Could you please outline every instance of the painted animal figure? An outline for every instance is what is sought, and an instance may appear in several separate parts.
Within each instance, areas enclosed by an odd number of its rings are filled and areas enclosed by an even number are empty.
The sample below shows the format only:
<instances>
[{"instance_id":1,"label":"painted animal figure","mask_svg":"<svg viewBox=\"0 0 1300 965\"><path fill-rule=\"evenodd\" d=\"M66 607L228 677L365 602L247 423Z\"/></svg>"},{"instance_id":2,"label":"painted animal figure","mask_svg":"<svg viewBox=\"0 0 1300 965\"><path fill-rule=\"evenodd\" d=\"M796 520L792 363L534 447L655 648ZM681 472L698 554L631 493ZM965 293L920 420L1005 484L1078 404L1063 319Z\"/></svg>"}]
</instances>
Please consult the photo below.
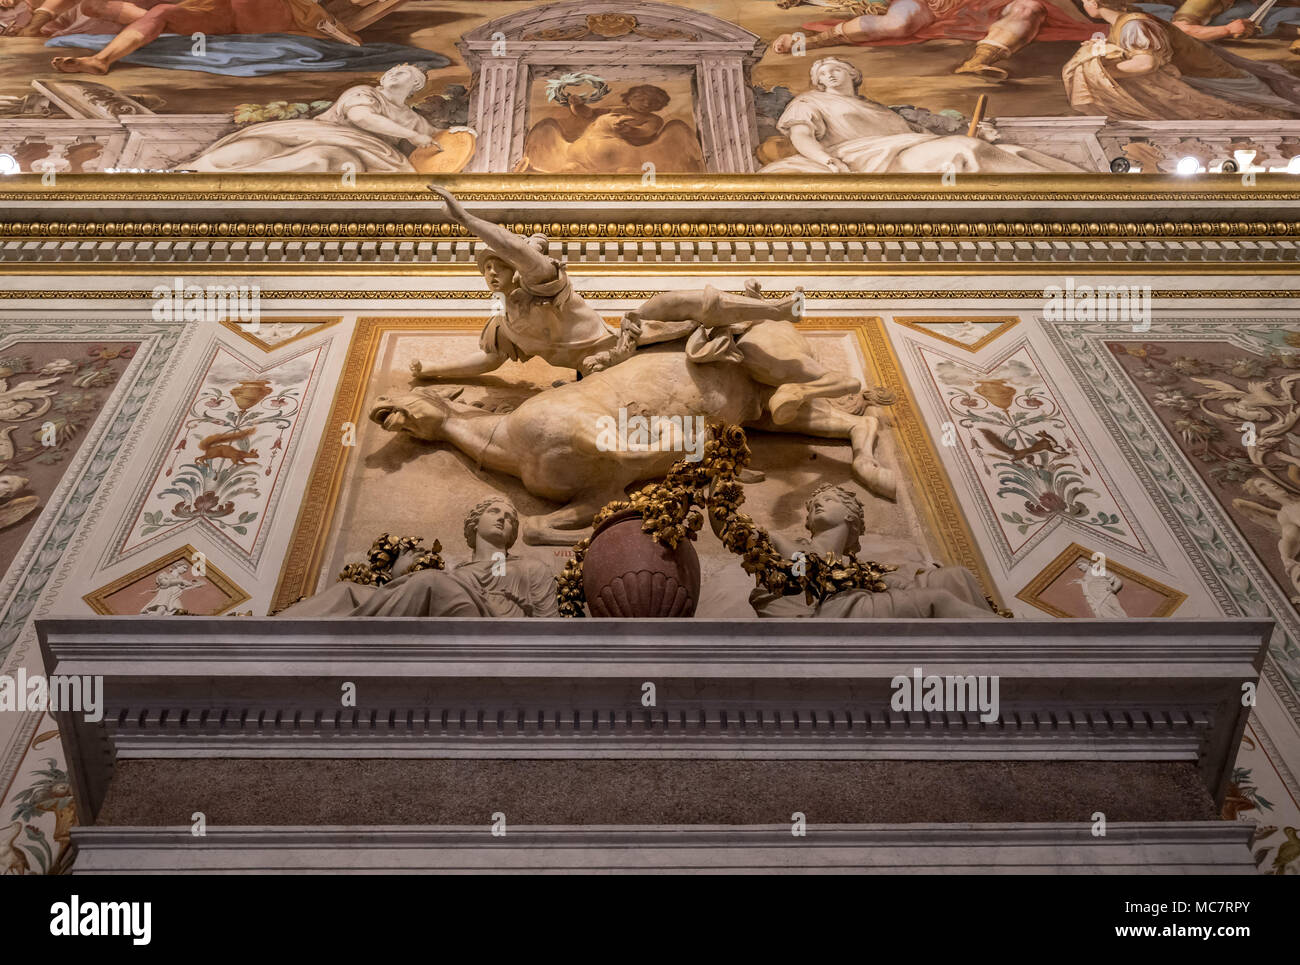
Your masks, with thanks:
<instances>
[{"instance_id":1,"label":"painted animal figure","mask_svg":"<svg viewBox=\"0 0 1300 965\"><path fill-rule=\"evenodd\" d=\"M987 429L979 429L981 433L994 448L1010 457L1013 462L1019 462L1038 452L1048 452L1058 455L1065 455L1069 452L1056 441L1052 435L1045 431L1041 431L1036 434L1037 441L1026 447L1015 447L1007 445L1005 441L995 433Z\"/></svg>"},{"instance_id":2,"label":"painted animal figure","mask_svg":"<svg viewBox=\"0 0 1300 965\"><path fill-rule=\"evenodd\" d=\"M242 465L260 457L257 449L244 450L229 444L237 440L249 437L256 432L252 427L237 432L216 434L203 438L198 447L203 450L203 454L195 459L196 463L207 464L218 458L227 458L237 465Z\"/></svg>"},{"instance_id":3,"label":"painted animal figure","mask_svg":"<svg viewBox=\"0 0 1300 965\"><path fill-rule=\"evenodd\" d=\"M857 416L820 397L809 399L779 427L771 418L771 399L777 388L754 381L743 366L731 363L698 364L690 361L680 349L641 351L628 360L582 379L537 393L508 413L492 413L455 400L459 392L425 387L378 400L369 417L385 429L432 442L448 441L482 466L519 478L531 494L566 505L551 514L523 519L523 539L530 544L566 545L583 537L593 515L608 502L624 497L628 485L662 476L683 456L688 439L672 438L671 426L656 447L613 447L601 444L601 428L618 419L620 411L725 423L767 430L849 440L852 450L852 473L865 488L890 500L896 496L895 474L874 460L880 421L869 412Z\"/></svg>"},{"instance_id":4,"label":"painted animal figure","mask_svg":"<svg viewBox=\"0 0 1300 965\"><path fill-rule=\"evenodd\" d=\"M23 821L14 821L7 828L3 840L0 840L0 875L23 875L29 872L30 867L26 852L14 845L24 826Z\"/></svg>"}]
</instances>

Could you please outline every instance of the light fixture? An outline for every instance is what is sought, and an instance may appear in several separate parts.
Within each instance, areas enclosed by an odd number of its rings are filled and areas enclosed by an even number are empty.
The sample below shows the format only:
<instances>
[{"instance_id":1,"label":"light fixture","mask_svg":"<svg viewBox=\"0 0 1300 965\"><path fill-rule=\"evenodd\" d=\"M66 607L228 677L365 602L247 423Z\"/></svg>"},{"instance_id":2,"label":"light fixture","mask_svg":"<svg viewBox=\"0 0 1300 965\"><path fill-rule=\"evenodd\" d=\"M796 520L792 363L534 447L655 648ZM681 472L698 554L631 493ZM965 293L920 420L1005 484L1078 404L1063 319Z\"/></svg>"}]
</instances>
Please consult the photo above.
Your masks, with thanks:
<instances>
[{"instance_id":1,"label":"light fixture","mask_svg":"<svg viewBox=\"0 0 1300 965\"><path fill-rule=\"evenodd\" d=\"M19 163L12 155L0 153L0 175L11 175L19 172Z\"/></svg>"},{"instance_id":2,"label":"light fixture","mask_svg":"<svg viewBox=\"0 0 1300 965\"><path fill-rule=\"evenodd\" d=\"M1196 157L1187 156L1177 161L1176 170L1179 175L1190 175L1198 173L1200 169L1200 163Z\"/></svg>"}]
</instances>

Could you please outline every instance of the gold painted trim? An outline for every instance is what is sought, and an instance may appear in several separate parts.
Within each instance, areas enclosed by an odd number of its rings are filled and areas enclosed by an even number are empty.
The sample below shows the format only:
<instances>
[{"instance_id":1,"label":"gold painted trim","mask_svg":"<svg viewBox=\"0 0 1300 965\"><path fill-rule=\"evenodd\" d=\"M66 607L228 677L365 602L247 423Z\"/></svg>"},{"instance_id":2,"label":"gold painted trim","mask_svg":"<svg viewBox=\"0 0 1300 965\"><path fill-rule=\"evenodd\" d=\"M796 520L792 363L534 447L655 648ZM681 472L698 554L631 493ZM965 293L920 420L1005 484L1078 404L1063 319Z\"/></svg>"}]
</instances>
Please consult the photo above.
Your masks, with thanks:
<instances>
[{"instance_id":1,"label":"gold painted trim","mask_svg":"<svg viewBox=\"0 0 1300 965\"><path fill-rule=\"evenodd\" d=\"M152 562L144 565L118 579L83 596L83 601L87 603L96 614L117 615L107 604L108 597L147 576L155 573L180 560L191 562L198 551L191 544L186 544ZM219 615L250 599L249 595L209 560L205 564L204 576L228 597L228 602L215 612L207 615Z\"/></svg>"},{"instance_id":2,"label":"gold painted trim","mask_svg":"<svg viewBox=\"0 0 1300 965\"><path fill-rule=\"evenodd\" d=\"M1016 594L1016 598L1059 618L1076 618L1075 616L1039 599L1040 594L1080 557L1090 560L1095 552L1076 543L1072 543L1027 585ZM1166 601L1152 613L1151 617L1165 617L1170 615L1188 598L1186 594L1118 563L1107 557L1105 561L1106 568L1163 596Z\"/></svg>"},{"instance_id":3,"label":"gold painted trim","mask_svg":"<svg viewBox=\"0 0 1300 965\"><path fill-rule=\"evenodd\" d=\"M1013 275L1070 276L1093 275L1191 276L1210 275L1300 275L1300 260L1262 263L1185 261L1179 262L1080 262L1031 261L995 263L907 262L903 261L841 262L794 261L790 262L709 262L705 263L567 262L570 275L594 277L657 277L719 275L889 277L930 276L975 277ZM250 263L183 263L183 272L174 264L128 261L114 264L0 262L0 276L177 276L237 276L442 277L479 277L473 264L449 263L404 264L400 263L367 264L318 262Z\"/></svg>"},{"instance_id":4,"label":"gold painted trim","mask_svg":"<svg viewBox=\"0 0 1300 965\"><path fill-rule=\"evenodd\" d=\"M393 332L446 331L479 332L483 318L422 318L362 317L356 320L355 330L290 541L270 610L273 614L313 591L319 579L349 460L349 447L329 443L329 437L348 421L356 425L362 417L361 409L383 336ZM868 372L875 384L890 388L898 398L888 414L910 477L919 483L914 500L949 561L972 569L1000 605L995 584L956 500L955 491L912 399L899 362L879 316L805 319L799 325L803 330L854 332Z\"/></svg>"},{"instance_id":5,"label":"gold painted trim","mask_svg":"<svg viewBox=\"0 0 1300 965\"><path fill-rule=\"evenodd\" d=\"M804 290L807 300L831 299L844 300L962 300L999 299L1043 302L1043 289L842 289ZM345 290L265 289L259 293L262 301L361 300L386 301L487 301L492 294L486 290L454 290L420 289L416 290L354 289ZM44 290L0 289L0 300L139 301L150 302L154 296L147 290ZM1300 300L1300 289L1155 289L1150 296L1155 299L1245 299ZM640 290L611 289L577 291L583 298L592 301L643 300L672 289ZM762 297L779 299L790 296L794 291L765 289Z\"/></svg>"},{"instance_id":6,"label":"gold painted trim","mask_svg":"<svg viewBox=\"0 0 1300 965\"><path fill-rule=\"evenodd\" d=\"M1043 302L1043 289L942 289L821 289L804 291L806 299L899 300L960 300L999 299ZM297 302L316 300L372 300L376 301L463 300L470 301L489 300L492 294L486 288L473 290L404 289L400 290L370 289L326 290L296 289L266 289L259 292L262 300L289 300ZM66 289L52 290L0 289L0 300L152 301L152 291L135 289L89 290ZM1300 300L1300 289L1154 289L1151 294L1152 299L1269 299ZM611 289L607 290L581 290L577 293L587 300L644 300L671 289L641 290ZM777 299L791 296L792 291L765 289L762 297ZM242 277L237 273L227 273L227 277Z\"/></svg>"},{"instance_id":7,"label":"gold painted trim","mask_svg":"<svg viewBox=\"0 0 1300 965\"><path fill-rule=\"evenodd\" d=\"M0 182L0 203L19 201L205 201L239 203L254 201L428 201L431 179L468 201L570 202L575 201L894 201L1135 201L1284 201L1300 201L1300 183L1290 174L1262 173L1248 187L1237 174L1202 174L1189 177L1162 174L1120 175L1097 173L1034 175L959 175L955 183L947 185L938 174L892 175L773 175L752 174L660 175L649 185L638 175L586 175L579 181L572 176L489 174L456 175L433 178L408 175L358 175L350 186L337 175L243 174L235 176L192 174L63 174L52 187L42 184L42 175L13 175Z\"/></svg>"},{"instance_id":8,"label":"gold painted trim","mask_svg":"<svg viewBox=\"0 0 1300 965\"><path fill-rule=\"evenodd\" d=\"M964 566L976 574L989 597L1000 607L1003 603L998 587L979 549L975 537L957 500L955 487L942 462L936 444L920 414L892 342L886 333L883 319L815 319L827 328L853 328L875 384L888 388L895 394L896 402L887 409L887 419L908 465L910 479L921 481L920 492L912 494L932 532L938 533L949 563Z\"/></svg>"},{"instance_id":9,"label":"gold painted trim","mask_svg":"<svg viewBox=\"0 0 1300 965\"><path fill-rule=\"evenodd\" d=\"M974 354L1020 323L1020 316L995 315L991 316L970 315L950 316L895 316L891 317L895 323ZM983 322L1000 322L999 327L989 332L973 343L965 343L922 326L926 324L955 324L964 320Z\"/></svg>"},{"instance_id":10,"label":"gold painted trim","mask_svg":"<svg viewBox=\"0 0 1300 965\"><path fill-rule=\"evenodd\" d=\"M394 319L368 317L357 319L328 419L319 444L269 612L273 614L313 592L324 564L324 556L343 484L349 447L328 442L330 435L341 432L344 424L357 425L361 420L366 387L372 374L382 336L393 331L459 330L476 333L481 330L484 320L480 318L416 318Z\"/></svg>"},{"instance_id":11,"label":"gold painted trim","mask_svg":"<svg viewBox=\"0 0 1300 965\"><path fill-rule=\"evenodd\" d=\"M343 316L274 316L262 315L261 323L312 323L312 328L274 344L267 343L251 332L245 330L242 323L225 319L218 323L265 353L273 352L300 340L316 334L343 321Z\"/></svg>"},{"instance_id":12,"label":"gold painted trim","mask_svg":"<svg viewBox=\"0 0 1300 965\"><path fill-rule=\"evenodd\" d=\"M1282 220L1180 221L820 221L816 222L744 221L654 221L648 217L627 221L502 221L502 226L525 236L541 232L553 240L584 241L648 239L695 240L798 240L913 239L1046 240L1077 239L1100 240L1159 238L1170 239L1300 236L1300 221ZM234 240L323 240L332 242L470 240L475 237L459 224L437 221L275 221L249 220L175 221L165 217L158 220L126 221L0 220L0 236L20 240L52 239L153 241Z\"/></svg>"}]
</instances>

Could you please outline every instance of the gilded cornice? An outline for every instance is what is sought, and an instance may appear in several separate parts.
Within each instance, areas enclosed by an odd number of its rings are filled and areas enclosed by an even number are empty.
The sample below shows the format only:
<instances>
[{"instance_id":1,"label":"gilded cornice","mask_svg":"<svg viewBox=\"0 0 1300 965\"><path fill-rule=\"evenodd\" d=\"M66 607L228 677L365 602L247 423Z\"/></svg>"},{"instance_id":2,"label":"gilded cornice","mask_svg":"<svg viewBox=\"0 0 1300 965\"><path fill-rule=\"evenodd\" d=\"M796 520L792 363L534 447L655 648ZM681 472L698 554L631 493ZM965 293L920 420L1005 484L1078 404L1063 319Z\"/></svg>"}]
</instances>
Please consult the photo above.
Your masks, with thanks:
<instances>
[{"instance_id":1,"label":"gilded cornice","mask_svg":"<svg viewBox=\"0 0 1300 965\"><path fill-rule=\"evenodd\" d=\"M701 240L792 239L955 239L1010 240L1066 238L1103 239L1259 238L1300 236L1300 221L1101 221L813 222L762 223L698 221L528 221L503 221L503 226L523 235L542 232L554 240L683 238ZM459 225L435 222L353 221L304 222L276 221L68 221L0 220L0 237L20 239L40 238L145 240L162 239L257 239L394 240L467 239L472 237Z\"/></svg>"},{"instance_id":2,"label":"gilded cornice","mask_svg":"<svg viewBox=\"0 0 1300 965\"><path fill-rule=\"evenodd\" d=\"M880 289L804 290L807 299L862 300L954 300L991 299L1044 301L1042 287L1033 289ZM460 290L415 289L409 290L352 288L344 290L290 289L260 289L259 299L300 301L321 300L407 301L418 300L488 300L492 294L486 289ZM153 301L151 290L0 289L0 300L40 300L57 299L105 301ZM1151 298L1159 299L1300 299L1300 289L1172 289L1152 289ZM671 289L619 290L579 290L581 298L596 301L642 301ZM791 296L793 292L765 288L762 297L777 299Z\"/></svg>"},{"instance_id":3,"label":"gilded cornice","mask_svg":"<svg viewBox=\"0 0 1300 965\"><path fill-rule=\"evenodd\" d=\"M1075 202L1275 202L1300 201L1300 181L1288 174L1258 174L1247 184L1240 175L1206 174L1189 177L1162 175L1071 174L1067 175L961 175L949 186L936 175L837 175L815 176L748 175L661 175L650 185L637 175L607 176L458 175L436 179L466 201L549 203L586 202L936 202L1026 201ZM153 174L69 175L46 187L38 175L15 175L0 181L0 207L9 202L174 201L245 203L271 201L370 202L428 201L427 178L408 175L360 175L347 185L338 176Z\"/></svg>"}]
</instances>

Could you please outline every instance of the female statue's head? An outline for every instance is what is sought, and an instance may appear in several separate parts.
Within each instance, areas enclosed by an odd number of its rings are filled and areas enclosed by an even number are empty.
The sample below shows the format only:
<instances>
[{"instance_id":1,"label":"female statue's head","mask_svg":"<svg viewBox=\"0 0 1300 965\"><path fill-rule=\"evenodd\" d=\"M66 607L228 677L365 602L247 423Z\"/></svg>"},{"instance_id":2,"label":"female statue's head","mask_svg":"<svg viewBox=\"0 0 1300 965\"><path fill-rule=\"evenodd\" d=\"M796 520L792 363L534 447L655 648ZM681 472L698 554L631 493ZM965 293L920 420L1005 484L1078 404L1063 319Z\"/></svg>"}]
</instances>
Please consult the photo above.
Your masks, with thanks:
<instances>
[{"instance_id":1,"label":"female statue's head","mask_svg":"<svg viewBox=\"0 0 1300 965\"><path fill-rule=\"evenodd\" d=\"M401 64L390 69L381 76L379 83L380 88L390 93L397 99L404 101L425 86L427 78L425 72L412 64Z\"/></svg>"},{"instance_id":2,"label":"female statue's head","mask_svg":"<svg viewBox=\"0 0 1300 965\"><path fill-rule=\"evenodd\" d=\"M467 514L464 524L464 536L469 547L475 551L479 538L495 549L503 552L511 547L516 540L518 532L518 514L512 502L503 496L491 496L481 501Z\"/></svg>"},{"instance_id":3,"label":"female statue's head","mask_svg":"<svg viewBox=\"0 0 1300 965\"><path fill-rule=\"evenodd\" d=\"M863 79L862 73L855 65L836 57L824 57L814 62L810 69L810 79L812 87L817 90L851 94L856 92Z\"/></svg>"},{"instance_id":4,"label":"female statue's head","mask_svg":"<svg viewBox=\"0 0 1300 965\"><path fill-rule=\"evenodd\" d=\"M862 503L853 492L841 486L826 484L815 489L806 504L806 528L811 535L842 525L847 526L848 532L842 552L856 554L860 548L860 538L865 530L865 513Z\"/></svg>"}]
</instances>

